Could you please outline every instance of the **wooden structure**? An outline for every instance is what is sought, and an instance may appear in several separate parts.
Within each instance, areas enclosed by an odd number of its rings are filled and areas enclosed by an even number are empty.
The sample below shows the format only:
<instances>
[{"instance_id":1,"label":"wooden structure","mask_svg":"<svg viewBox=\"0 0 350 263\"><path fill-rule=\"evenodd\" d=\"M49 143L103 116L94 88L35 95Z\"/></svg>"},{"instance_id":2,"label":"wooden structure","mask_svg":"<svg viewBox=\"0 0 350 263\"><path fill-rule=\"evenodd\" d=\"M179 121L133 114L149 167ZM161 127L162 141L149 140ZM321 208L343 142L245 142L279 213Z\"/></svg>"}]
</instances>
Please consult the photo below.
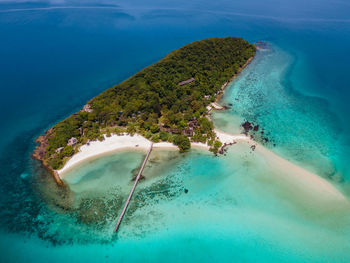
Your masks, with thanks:
<instances>
[{"instance_id":1,"label":"wooden structure","mask_svg":"<svg viewBox=\"0 0 350 263\"><path fill-rule=\"evenodd\" d=\"M115 228L114 232L117 232L124 215L129 204L134 191L139 180L141 176L143 170L146 164L151 152L153 147L153 143L152 142L149 150L145 158L137 176L134 183L133 188L132 188L127 200L125 203L124 207L121 214L120 215Z\"/></svg>"}]
</instances>

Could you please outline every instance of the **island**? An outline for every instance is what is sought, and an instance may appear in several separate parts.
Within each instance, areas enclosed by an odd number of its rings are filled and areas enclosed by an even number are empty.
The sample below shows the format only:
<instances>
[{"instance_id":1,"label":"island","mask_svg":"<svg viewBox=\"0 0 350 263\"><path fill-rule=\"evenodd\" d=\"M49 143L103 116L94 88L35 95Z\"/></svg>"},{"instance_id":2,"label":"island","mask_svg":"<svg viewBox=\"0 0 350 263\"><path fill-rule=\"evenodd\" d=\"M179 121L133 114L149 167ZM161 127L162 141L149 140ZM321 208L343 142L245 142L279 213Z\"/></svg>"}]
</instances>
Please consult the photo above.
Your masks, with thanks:
<instances>
[{"instance_id":1,"label":"island","mask_svg":"<svg viewBox=\"0 0 350 263\"><path fill-rule=\"evenodd\" d=\"M166 143L176 145L182 153L187 150L194 144L203 144L216 154L223 143L216 134L212 122L207 116L211 109L218 109L216 102L229 82L252 60L256 51L256 46L238 37L227 37L206 39L194 42L172 52L159 61L145 68L126 80L102 93L89 101L81 110L58 123L36 139L37 145L32 156L40 161L54 176L58 184L62 184L57 171L63 168L69 159L79 152L82 147L86 147L93 143L106 141L113 136L126 134L139 136L155 143Z\"/></svg>"}]
</instances>

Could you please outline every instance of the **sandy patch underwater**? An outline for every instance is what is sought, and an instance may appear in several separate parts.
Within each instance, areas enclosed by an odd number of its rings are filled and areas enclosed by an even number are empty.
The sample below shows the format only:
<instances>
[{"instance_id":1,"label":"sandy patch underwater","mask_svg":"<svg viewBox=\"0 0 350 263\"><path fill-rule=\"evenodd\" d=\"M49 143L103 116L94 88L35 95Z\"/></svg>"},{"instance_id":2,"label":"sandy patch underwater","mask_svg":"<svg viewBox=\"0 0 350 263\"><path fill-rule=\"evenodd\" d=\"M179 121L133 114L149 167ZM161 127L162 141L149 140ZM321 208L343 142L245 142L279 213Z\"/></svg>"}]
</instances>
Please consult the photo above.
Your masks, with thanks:
<instances>
[{"instance_id":1,"label":"sandy patch underwater","mask_svg":"<svg viewBox=\"0 0 350 263\"><path fill-rule=\"evenodd\" d=\"M315 96L306 92L307 88L300 84L301 80L297 80L292 78L294 72L301 59L296 54L291 54L274 44L269 43L266 49L259 51L253 61L227 89L220 102L225 105L232 104L232 108L226 111L214 112L212 118L217 128L230 132L237 132L237 128L243 121L248 120L260 126L260 131L264 129L264 137L268 138L267 146L280 155L294 162L323 177L332 177L336 180L347 180L347 170L341 167L347 167L340 162L344 157L342 151L346 146L342 138L341 121L332 111L326 98Z\"/></svg>"},{"instance_id":2,"label":"sandy patch underwater","mask_svg":"<svg viewBox=\"0 0 350 263\"><path fill-rule=\"evenodd\" d=\"M44 239L51 238L62 242L58 248L47 247L47 257L53 254L57 255L54 260L61 261L60 252L68 253L72 262L94 262L98 259L136 262L146 258L150 261L159 261L167 257L170 262L199 261L211 262L217 260L229 262L233 260L252 262L304 262L310 260L314 262L321 262L325 259L332 262L348 262L349 237L350 230L347 224L349 217L349 205L329 200L315 189L286 179L290 171L286 171L276 163L267 161L265 154L257 150L253 152L249 144L239 143L230 148L225 156L216 157L207 152L194 150L182 155L174 151L154 151L144 173L146 179L140 182L119 232L117 236L112 234L118 214L132 184L132 179L145 153L124 151L84 162L67 172L65 179L69 185L72 196L66 210L54 210L50 215L41 215L44 224ZM31 241L31 245L23 245L25 251L42 243ZM73 249L79 256L66 252Z\"/></svg>"},{"instance_id":3,"label":"sandy patch underwater","mask_svg":"<svg viewBox=\"0 0 350 263\"><path fill-rule=\"evenodd\" d=\"M2 70L0 77L4 93L2 104L3 110L1 145L2 152L1 165L1 222L2 228L0 244L3 262L108 262L112 259L119 262L162 261L210 261L287 262L348 262L346 228L332 214L328 218L339 230L326 223L327 227L310 226L306 211L293 210L295 205L291 205L292 220L285 222L285 210L280 211L282 219L278 220L272 216L264 221L257 211L253 208L254 225L247 213L225 210L223 205L202 208L203 204L195 200L191 208L200 215L190 215L186 218L178 219L180 223L194 221L188 225L189 232L183 225L166 230L166 225L174 221L158 216L157 222L166 222L153 235L142 232L138 238L133 234L130 241L121 236L116 247L116 242L110 242L109 230L104 223L100 226L92 224L88 227L78 221L76 214L57 212L57 207L38 197L34 181L39 174L32 172L28 159L33 148L33 140L48 127L82 107L90 98L155 61L170 51L192 41L208 37L234 35L241 36L251 41L270 40L274 43L282 43L283 50L290 48L299 56L300 50L310 55L308 62L314 71L307 67L299 67L305 62L300 60L294 66L304 74L292 78L293 83L298 79L301 83L306 75L314 77L303 87L298 85L298 89L310 88L317 95L322 91L329 102L341 106L336 115L347 122L348 111L349 55L347 51L350 39L348 22L339 21L349 14L347 5L323 0L323 6L315 12L314 6L309 4L310 12L303 12L292 3L282 13L278 6L256 1L253 5L245 3L247 16L236 15L229 10L238 11L235 0L225 4L211 3L216 7L207 12L201 12L196 8L187 11L181 10L138 10L138 16L120 20L118 14L91 9L83 11L83 15L78 11L20 12L1 15L2 49ZM166 195L164 212L170 210L165 204L171 199L169 195L182 196L185 186L180 183L168 187L169 181L157 184L155 188L144 191L144 196ZM262 195L251 206L255 209L259 204L270 213L278 211L280 207L268 202L270 194L265 191L259 192L256 187L251 190ZM119 200L117 196L109 195L109 200L103 199L103 191L98 191L97 201L86 201L83 209L98 207L110 200ZM332 154L333 161L342 158L343 167L348 170L349 150L342 155ZM165 175L174 170L168 167L158 166L154 174ZM114 202L108 212L112 226L118 204ZM276 21L248 14L265 14L266 9L270 14L278 16ZM76 183L77 188L84 185L83 190L92 190L92 180L88 180L83 184ZM248 187L243 182L231 190L238 194ZM252 202L256 195L242 194L240 201ZM140 228L153 230L156 224L146 219L150 226ZM158 188L175 189L172 193L160 192ZM203 168L202 174L206 174L207 165L198 165L197 169ZM288 15L291 8L301 20ZM209 190L218 177L212 177L214 182L205 184ZM219 163L216 168L209 170L210 174L220 170ZM46 191L59 191L53 184ZM313 209L310 214L317 218L318 211ZM328 145L329 134L321 140ZM270 186L273 193L281 187L274 187ZM57 240L64 240L59 245L53 246ZM247 174L247 169L241 168L242 175ZM305 231L301 234L301 225L305 225ZM224 211L230 216L221 218ZM349 144L349 139L345 138L343 144ZM152 202L147 202L146 213ZM300 6L305 6L305 1L300 1ZM81 191L89 197L89 191ZM204 164L210 159L202 158ZM179 163L174 156L173 163ZM182 203L173 202L181 207Z\"/></svg>"},{"instance_id":4,"label":"sandy patch underwater","mask_svg":"<svg viewBox=\"0 0 350 263\"><path fill-rule=\"evenodd\" d=\"M318 263L327 260L333 262L345 262L350 260L348 254L350 229L347 223L350 218L349 206L343 204L337 207L323 206L325 198L314 196L310 197L304 190L306 186L286 183L282 175L284 171L266 162L266 156L258 151L252 151L248 143L238 143L230 148L225 156L216 157L206 151L192 150L185 154L180 154L175 151L154 151L144 173L146 179L140 182L116 239L111 233L118 213L118 208L111 210L109 215L110 219L99 231L110 238L105 245L101 245L98 236L94 236L93 226L84 230L87 236L90 230L90 242L97 244L81 246L78 241L70 245L62 245L51 252L58 253L69 248L79 251L91 250L96 252L94 260L88 257L92 252L87 253L83 261L92 262L98 258L104 258L137 262L142 259L152 261L156 261L166 257L169 262L198 261L211 262L215 260L230 262L234 260L250 262L304 262L308 259ZM73 183L80 191L79 195L85 194L105 200L112 198L109 191L100 192L104 187L79 188L79 184L93 186L96 179L102 180L109 177L124 178L116 183L131 188L132 169L125 169L118 172L105 166L109 162L121 167L119 162L133 156L135 165L142 161L143 153L123 152L97 159L93 166L82 166L75 170L70 171L66 178L81 178ZM95 171L99 171L98 166L106 168L103 175ZM128 193L118 193L124 198ZM94 190L99 194L94 196ZM118 186L114 190L118 192Z\"/></svg>"}]
</instances>

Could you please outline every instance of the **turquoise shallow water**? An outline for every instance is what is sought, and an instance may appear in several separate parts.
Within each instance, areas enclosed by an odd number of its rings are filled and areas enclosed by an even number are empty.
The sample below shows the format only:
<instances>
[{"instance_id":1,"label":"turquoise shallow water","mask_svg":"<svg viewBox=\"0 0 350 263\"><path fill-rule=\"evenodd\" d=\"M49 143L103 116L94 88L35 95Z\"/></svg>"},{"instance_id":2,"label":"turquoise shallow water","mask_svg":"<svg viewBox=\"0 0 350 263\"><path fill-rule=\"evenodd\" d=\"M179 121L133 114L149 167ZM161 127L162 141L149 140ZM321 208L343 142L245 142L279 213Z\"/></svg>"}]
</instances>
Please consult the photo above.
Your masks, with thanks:
<instances>
[{"instance_id":1,"label":"turquoise shallow water","mask_svg":"<svg viewBox=\"0 0 350 263\"><path fill-rule=\"evenodd\" d=\"M24 254L26 259L36 260L39 254L42 260L50 258L50 262L59 262L68 257L70 262L101 262L117 261L138 262L142 260L154 262L167 258L169 262L190 261L199 261L210 262L218 260L225 262L309 262L348 262L350 258L348 254L350 229L347 223L350 217L349 207L344 210L332 211L317 206L318 199L305 202L303 193L286 184L278 177L279 171L267 166L262 157L252 152L249 145L239 144L231 148L225 156L219 158L205 152L194 150L182 156L176 152L154 151L144 174L146 179L140 182L117 237L111 235L115 222L115 215L122 207L113 202L114 209L106 214L111 220L102 225L94 225L85 226L81 222L68 225L61 210L61 218L53 215L45 217L51 222L50 228L57 226L55 239L64 239L64 244L54 247L36 239L24 239L22 243L15 242L10 251L20 250ZM80 168L66 175L66 181L76 182L77 177L83 179L82 185L92 199L108 202L112 199L117 200L119 195L126 199L127 193L118 190L118 184L125 187L125 179L132 179L132 172L128 169L124 169L124 173L109 172L105 168L102 176L98 173L93 174L106 165L107 158L112 158L117 163L123 160L125 155L139 163L135 153L122 152L95 161L93 169ZM107 191L103 194L96 189L98 197L91 194L91 188L96 186L95 178L106 179L111 176L124 178L115 184L114 196ZM81 208L79 212L92 220L101 207L100 202L98 207L91 206L89 211ZM11 235L1 242L12 242L19 237ZM67 237L73 234L77 235L72 243L67 243ZM88 236L93 244L84 244ZM108 243L100 245L101 239ZM78 192L75 186L73 192Z\"/></svg>"},{"instance_id":2,"label":"turquoise shallow water","mask_svg":"<svg viewBox=\"0 0 350 263\"><path fill-rule=\"evenodd\" d=\"M230 110L214 113L212 117L216 126L228 132L235 133L241 133L240 124L247 120L260 126L260 131L264 129L264 134L258 133L258 137L266 138L270 141L266 144L283 156L324 177L334 177L337 181L348 177L346 170L340 169L337 165L343 154L341 150L344 136L339 128L340 119L330 109L329 105L325 99L301 93L290 82L290 73L296 58L276 46L270 44L264 50L259 50L255 59L239 77L226 91L220 102L225 105L234 104Z\"/></svg>"},{"instance_id":3,"label":"turquoise shallow water","mask_svg":"<svg viewBox=\"0 0 350 263\"><path fill-rule=\"evenodd\" d=\"M316 1L222 1L142 2L135 0L126 2L101 4L69 1L65 3L0 3L0 10L0 110L3 114L0 132L0 221L1 225L0 248L3 262L111 262L167 261L282 262L349 262L349 216L347 208L337 209L318 201L279 179L284 173L267 166L263 158L246 147L237 145L222 158L195 151L182 155L172 152L152 153L152 159L138 188L118 236L112 234L116 217L132 184L131 180L145 153L125 152L92 161L71 172L68 179L71 189L59 189L50 177L30 157L35 138L53 124L82 107L88 99L159 59L172 50L195 40L217 36L241 36L250 41L267 40L270 49L258 53L256 58L235 82L223 98L223 103L234 103L232 110L214 115L217 127L232 132L241 132L237 125L244 119L253 120L265 129L269 142L267 146L284 157L328 179L349 196L349 180L350 132L348 103L350 80L347 49L350 44L349 6L346 2Z\"/></svg>"}]
</instances>

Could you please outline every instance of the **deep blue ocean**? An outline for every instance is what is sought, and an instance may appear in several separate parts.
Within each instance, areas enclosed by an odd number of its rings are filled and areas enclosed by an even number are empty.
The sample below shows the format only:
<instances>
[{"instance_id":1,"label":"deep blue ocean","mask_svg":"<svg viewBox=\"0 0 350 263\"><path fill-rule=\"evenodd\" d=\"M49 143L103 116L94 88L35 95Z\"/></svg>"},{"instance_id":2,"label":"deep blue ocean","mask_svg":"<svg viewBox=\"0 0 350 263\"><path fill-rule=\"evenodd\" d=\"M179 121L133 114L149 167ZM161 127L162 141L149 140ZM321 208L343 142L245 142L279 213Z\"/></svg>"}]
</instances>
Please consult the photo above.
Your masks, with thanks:
<instances>
[{"instance_id":1,"label":"deep blue ocean","mask_svg":"<svg viewBox=\"0 0 350 263\"><path fill-rule=\"evenodd\" d=\"M86 226L79 207L72 212L66 212L75 197L82 203L89 198L98 204L96 194L116 190L108 183L99 185L97 192L86 179L81 179L82 184L73 189L58 189L53 181L30 156L35 146L34 139L54 124L80 109L89 99L158 60L171 51L196 40L214 37L239 36L251 42L262 40L268 43L267 51L259 51L256 58L232 85L223 98L223 103L235 102L233 109L214 115L214 122L223 130L232 131L235 122L250 119L264 127L271 141L268 147L285 158L323 177L350 198L350 172L348 165L350 158L350 52L350 2L325 0L213 1L202 0L188 1L85 1L24 1L8 2L0 0L0 106L1 118L0 143L0 262L140 262L187 262L192 261L221 262L350 262L350 230L339 221L334 229L325 228L320 218L328 218L316 212L320 229L314 226L314 221L294 207L299 201L289 204L286 192L270 191L276 183L264 176L269 173L268 166L262 177L253 177L261 171L232 152L222 159L192 151L184 155L161 154L169 166L153 168L159 176L140 187L139 199L146 205L134 208L133 223L128 222L119 239L111 236L107 225L113 226L110 218L104 218L104 225ZM139 153L127 153L122 157L115 156L99 160L86 171L81 170L76 174L98 174L113 181L111 173L126 155L132 164L120 170L129 175L133 163L136 169L142 157ZM183 188L191 186L192 200L182 194ZM113 196L108 202L112 207L120 201L120 196ZM107 209L106 214L116 214ZM147 201L142 197L148 193Z\"/></svg>"}]
</instances>

